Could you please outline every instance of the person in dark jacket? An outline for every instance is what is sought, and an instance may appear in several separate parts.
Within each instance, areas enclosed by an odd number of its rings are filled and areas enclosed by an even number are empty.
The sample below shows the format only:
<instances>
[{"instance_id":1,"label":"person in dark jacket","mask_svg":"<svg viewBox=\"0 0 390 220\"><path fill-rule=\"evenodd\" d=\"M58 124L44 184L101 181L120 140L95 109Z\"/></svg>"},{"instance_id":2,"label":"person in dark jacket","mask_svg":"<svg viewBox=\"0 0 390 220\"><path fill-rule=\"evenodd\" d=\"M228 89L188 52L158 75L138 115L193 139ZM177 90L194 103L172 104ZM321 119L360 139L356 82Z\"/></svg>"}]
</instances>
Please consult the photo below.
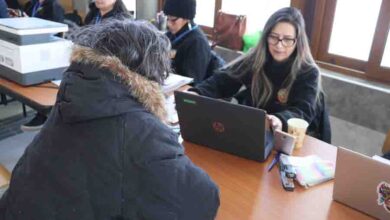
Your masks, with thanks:
<instances>
[{"instance_id":1,"label":"person in dark jacket","mask_svg":"<svg viewBox=\"0 0 390 220\"><path fill-rule=\"evenodd\" d=\"M0 18L7 18L9 17L7 7L8 9L7 2L6 4L5 0L0 0Z\"/></svg>"},{"instance_id":2,"label":"person in dark jacket","mask_svg":"<svg viewBox=\"0 0 390 220\"><path fill-rule=\"evenodd\" d=\"M212 60L211 48L205 35L199 27L193 22L196 12L196 0L166 0L164 6L163 11L167 16L167 22L168 30L167 35L172 43L172 51L171 55L172 61L172 67L175 73L193 78L195 84L200 83L211 75L207 70L211 60Z\"/></svg>"},{"instance_id":3,"label":"person in dark jacket","mask_svg":"<svg viewBox=\"0 0 390 220\"><path fill-rule=\"evenodd\" d=\"M240 104L261 108L267 111L267 116L274 128L287 130L287 120L294 117L306 120L309 124L308 133L330 143L330 127L328 115L325 108L321 87L319 70L312 57L305 30L304 20L298 9L287 7L279 10L272 15L265 24L262 36L256 48L236 60L218 73L190 90L199 94L216 98L226 98L235 96ZM243 85L245 89L241 89Z\"/></svg>"},{"instance_id":4,"label":"person in dark jacket","mask_svg":"<svg viewBox=\"0 0 390 220\"><path fill-rule=\"evenodd\" d=\"M165 124L166 114L161 86L170 67L169 54L169 40L152 25L144 22L111 20L98 25L91 25L81 29L71 55L71 64L64 74L55 105L45 125L30 144L12 172L9 188L0 200L0 219L81 219L85 220L100 219L181 219L185 220L214 219L219 205L219 193L216 185L205 172L193 164L185 154L183 146L178 142L178 136Z\"/></svg>"},{"instance_id":5,"label":"person in dark jacket","mask_svg":"<svg viewBox=\"0 0 390 220\"><path fill-rule=\"evenodd\" d=\"M64 18L64 11L63 7L59 4L57 0L32 0L26 3L24 11L30 17L35 17L39 18L56 22L63 22Z\"/></svg>"},{"instance_id":6,"label":"person in dark jacket","mask_svg":"<svg viewBox=\"0 0 390 220\"><path fill-rule=\"evenodd\" d=\"M85 25L94 24L98 24L102 21L108 18L116 18L120 19L127 18L132 18L126 7L122 1L123 0L95 0L97 1L91 3L89 6L90 11L88 13L85 19L84 23Z\"/></svg>"},{"instance_id":7,"label":"person in dark jacket","mask_svg":"<svg viewBox=\"0 0 390 220\"><path fill-rule=\"evenodd\" d=\"M7 4L8 8L13 9L17 9L21 10L23 9L20 4L18 0L5 0L5 1ZM2 1L4 0L0 0Z\"/></svg>"},{"instance_id":8,"label":"person in dark jacket","mask_svg":"<svg viewBox=\"0 0 390 220\"><path fill-rule=\"evenodd\" d=\"M59 4L57 0L32 0L27 2L24 8L23 16L34 17L52 21L57 22L64 22L64 11L63 7ZM34 118L33 118L28 122L22 125L21 126L21 130L26 131L33 131L41 129L47 118L46 114L42 112L37 112Z\"/></svg>"}]
</instances>

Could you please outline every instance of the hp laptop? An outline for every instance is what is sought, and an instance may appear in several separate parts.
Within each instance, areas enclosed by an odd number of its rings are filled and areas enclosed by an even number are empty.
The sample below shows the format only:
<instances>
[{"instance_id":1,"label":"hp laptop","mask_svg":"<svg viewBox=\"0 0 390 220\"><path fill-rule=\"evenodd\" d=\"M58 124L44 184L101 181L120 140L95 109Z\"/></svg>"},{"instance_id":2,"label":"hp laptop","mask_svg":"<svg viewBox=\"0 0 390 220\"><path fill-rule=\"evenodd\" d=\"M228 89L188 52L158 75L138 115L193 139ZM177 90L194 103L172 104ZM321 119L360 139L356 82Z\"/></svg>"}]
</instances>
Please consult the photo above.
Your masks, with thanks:
<instances>
[{"instance_id":1,"label":"hp laptop","mask_svg":"<svg viewBox=\"0 0 390 220\"><path fill-rule=\"evenodd\" d=\"M175 97L176 107L178 115L181 133L184 140L245 158L262 162L266 160L273 146L273 135L269 127L265 115L267 114L263 110L246 106L239 105L216 99L191 94L183 92L175 91Z\"/></svg>"},{"instance_id":2,"label":"hp laptop","mask_svg":"<svg viewBox=\"0 0 390 220\"><path fill-rule=\"evenodd\" d=\"M364 155L339 147L337 154L336 169L333 195L333 199L353 208L380 219L390 219L390 165L373 159Z\"/></svg>"}]
</instances>

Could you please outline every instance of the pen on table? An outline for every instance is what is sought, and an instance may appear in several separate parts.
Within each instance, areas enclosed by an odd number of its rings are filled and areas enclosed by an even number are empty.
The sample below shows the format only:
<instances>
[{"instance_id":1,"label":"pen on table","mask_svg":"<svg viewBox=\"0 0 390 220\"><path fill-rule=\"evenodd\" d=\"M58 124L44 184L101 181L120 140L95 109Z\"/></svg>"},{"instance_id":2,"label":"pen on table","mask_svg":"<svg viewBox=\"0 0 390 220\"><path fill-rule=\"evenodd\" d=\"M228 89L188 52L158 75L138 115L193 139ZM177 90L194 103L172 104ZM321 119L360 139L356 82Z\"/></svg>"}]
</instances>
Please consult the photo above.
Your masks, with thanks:
<instances>
[{"instance_id":1,"label":"pen on table","mask_svg":"<svg viewBox=\"0 0 390 220\"><path fill-rule=\"evenodd\" d=\"M268 172L270 172L275 165L276 164L278 163L280 155L280 152L277 152L277 153L273 159L271 163L268 167Z\"/></svg>"}]
</instances>

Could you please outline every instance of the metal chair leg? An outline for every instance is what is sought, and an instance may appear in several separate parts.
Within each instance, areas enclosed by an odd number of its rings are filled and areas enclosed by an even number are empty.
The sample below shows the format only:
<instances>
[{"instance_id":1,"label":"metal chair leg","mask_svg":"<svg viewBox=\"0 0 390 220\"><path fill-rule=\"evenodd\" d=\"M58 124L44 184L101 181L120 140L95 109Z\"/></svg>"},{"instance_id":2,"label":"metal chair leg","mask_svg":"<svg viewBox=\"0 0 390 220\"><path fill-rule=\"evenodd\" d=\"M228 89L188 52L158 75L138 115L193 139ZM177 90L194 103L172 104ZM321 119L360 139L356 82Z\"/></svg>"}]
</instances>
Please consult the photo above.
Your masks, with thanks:
<instances>
[{"instance_id":1,"label":"metal chair leg","mask_svg":"<svg viewBox=\"0 0 390 220\"><path fill-rule=\"evenodd\" d=\"M22 103L23 112L23 116L26 117L27 116L26 109L26 105Z\"/></svg>"}]
</instances>

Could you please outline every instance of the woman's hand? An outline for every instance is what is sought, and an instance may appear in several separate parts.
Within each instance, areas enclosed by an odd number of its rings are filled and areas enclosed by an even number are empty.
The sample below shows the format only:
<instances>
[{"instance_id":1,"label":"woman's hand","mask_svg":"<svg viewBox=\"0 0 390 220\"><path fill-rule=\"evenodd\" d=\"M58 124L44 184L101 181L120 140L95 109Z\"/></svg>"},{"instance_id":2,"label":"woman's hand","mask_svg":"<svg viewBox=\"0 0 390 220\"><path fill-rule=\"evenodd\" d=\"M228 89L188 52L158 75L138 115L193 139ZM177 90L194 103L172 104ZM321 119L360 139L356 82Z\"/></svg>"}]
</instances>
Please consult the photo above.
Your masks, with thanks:
<instances>
[{"instance_id":1,"label":"woman's hand","mask_svg":"<svg viewBox=\"0 0 390 220\"><path fill-rule=\"evenodd\" d=\"M282 130L282 124L281 120L277 117L273 115L268 115L268 114L266 115L268 122L269 120L270 126L271 126L273 130Z\"/></svg>"},{"instance_id":2,"label":"woman's hand","mask_svg":"<svg viewBox=\"0 0 390 220\"><path fill-rule=\"evenodd\" d=\"M9 17L13 18L14 17L28 17L28 15L24 12L20 10L16 9L7 8L8 13Z\"/></svg>"}]
</instances>

